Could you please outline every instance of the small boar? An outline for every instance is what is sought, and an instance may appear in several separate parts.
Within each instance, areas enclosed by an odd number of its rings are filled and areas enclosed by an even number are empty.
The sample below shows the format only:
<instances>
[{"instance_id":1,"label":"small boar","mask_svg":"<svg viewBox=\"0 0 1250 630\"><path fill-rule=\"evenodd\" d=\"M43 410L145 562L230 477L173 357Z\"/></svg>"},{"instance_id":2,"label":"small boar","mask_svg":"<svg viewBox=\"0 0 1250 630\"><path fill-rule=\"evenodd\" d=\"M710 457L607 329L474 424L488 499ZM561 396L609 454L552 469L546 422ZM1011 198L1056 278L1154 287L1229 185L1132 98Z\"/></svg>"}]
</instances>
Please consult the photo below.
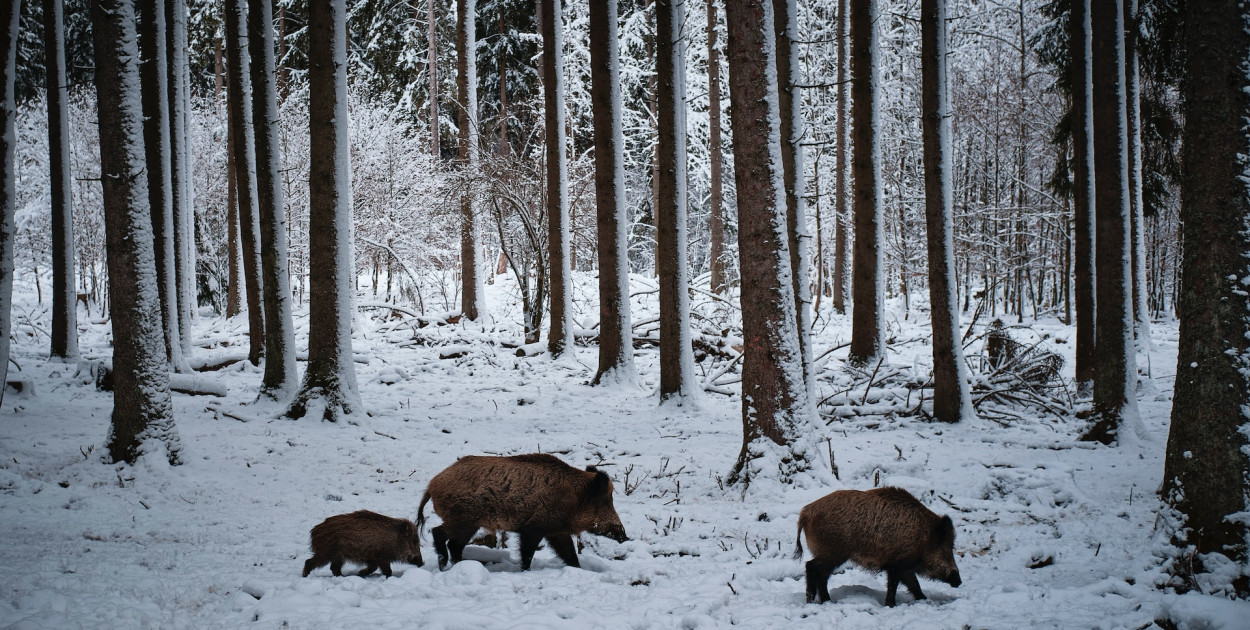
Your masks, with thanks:
<instances>
[{"instance_id":1,"label":"small boar","mask_svg":"<svg viewBox=\"0 0 1250 630\"><path fill-rule=\"evenodd\" d=\"M622 542L628 539L612 501L613 485L607 474L592 466L580 471L548 453L507 456L470 456L462 458L432 478L418 508L418 528L424 527L424 506L433 499L435 512L444 522L431 530L440 568L461 560L463 548L480 528L519 533L522 571L530 569L532 558L541 540L545 537L556 555L569 566L579 567L573 536L585 531Z\"/></svg>"},{"instance_id":2,"label":"small boar","mask_svg":"<svg viewBox=\"0 0 1250 630\"><path fill-rule=\"evenodd\" d=\"M423 566L418 529L410 520L393 518L364 510L333 516L312 528L309 543L314 556L304 564L303 576L307 577L312 571L329 563L334 576L341 576L342 564L346 561L367 565L357 574L362 577L370 575L379 568L385 576L390 577L392 573L390 565L393 560Z\"/></svg>"},{"instance_id":3,"label":"small boar","mask_svg":"<svg viewBox=\"0 0 1250 630\"><path fill-rule=\"evenodd\" d=\"M870 571L887 571L886 606L895 607L898 583L903 583L917 600L925 598L917 580L917 574L959 587L961 579L953 554L955 532L950 516L937 516L906 491L895 487L884 487L866 491L846 490L834 492L805 506L799 514L795 558L802 558L802 537L804 533L813 558L806 563L806 602L822 603L830 600L827 582L831 573L848 560Z\"/></svg>"}]
</instances>

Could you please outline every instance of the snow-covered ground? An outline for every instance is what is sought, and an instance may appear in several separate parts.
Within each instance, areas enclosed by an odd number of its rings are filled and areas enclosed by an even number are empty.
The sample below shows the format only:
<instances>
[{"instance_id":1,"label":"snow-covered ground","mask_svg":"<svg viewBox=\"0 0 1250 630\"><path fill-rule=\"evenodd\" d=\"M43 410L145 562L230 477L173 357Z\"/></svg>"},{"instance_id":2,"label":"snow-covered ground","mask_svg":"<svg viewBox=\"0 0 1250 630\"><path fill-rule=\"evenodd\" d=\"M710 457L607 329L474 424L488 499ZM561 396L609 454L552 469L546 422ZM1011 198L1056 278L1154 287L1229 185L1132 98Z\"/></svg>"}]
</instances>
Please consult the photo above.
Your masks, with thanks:
<instances>
[{"instance_id":1,"label":"snow-covered ground","mask_svg":"<svg viewBox=\"0 0 1250 630\"><path fill-rule=\"evenodd\" d=\"M1176 324L1155 324L1151 369L1139 402L1150 439L1113 449L1075 442L1081 421L1038 416L1005 425L986 421L950 426L894 417L833 422L826 430L841 480L825 487L783 486L760 479L746 494L722 486L742 443L739 400L713 392L694 405L658 407L648 388L658 379L654 350L638 355L641 389L589 388L597 358L594 348L578 347L575 359L519 358L498 343L520 341L501 283L487 288L498 325L428 327L417 344L410 324L364 314L356 323L357 372L369 416L354 424L278 419L279 406L254 402L262 372L244 363L203 375L228 389L226 398L173 395L185 464L173 468L151 457L134 466L101 463L112 401L78 367L46 361L48 309L34 304L34 291L18 286L14 356L23 369L9 375L35 383L35 393L5 397L0 422L0 628L335 628L715 628L1144 628L1167 616L1186 628L1246 628L1250 604L1159 590L1162 538L1154 530L1176 351ZM614 476L617 508L631 540L622 544L584 534L580 569L565 567L546 547L536 554L533 571L520 573L517 549L467 548L465 561L442 573L427 542L425 567L396 564L395 577L333 577L325 567L302 579L309 529L327 516L362 509L413 519L427 480L462 455L550 452L577 466L596 464ZM831 604L804 604L803 561L792 559L797 513L803 505L835 489L900 485L955 521L961 588L922 579L928 600L916 602L902 589L896 609L883 608L885 577L847 566L830 579ZM225 357L246 351L246 321L200 318L195 357ZM85 358L108 359L107 326L80 314ZM849 319L817 324L816 354L849 338ZM924 338L924 313L888 317L898 339ZM929 349L923 342L903 345L889 359L895 365L927 364ZM1054 351L1071 356L1071 331L1052 320L1035 326L1052 337ZM458 359L439 359L440 338L469 352ZM297 331L306 336L306 306L297 313ZM824 368L839 370L843 349ZM580 278L580 300L594 279Z\"/></svg>"}]
</instances>

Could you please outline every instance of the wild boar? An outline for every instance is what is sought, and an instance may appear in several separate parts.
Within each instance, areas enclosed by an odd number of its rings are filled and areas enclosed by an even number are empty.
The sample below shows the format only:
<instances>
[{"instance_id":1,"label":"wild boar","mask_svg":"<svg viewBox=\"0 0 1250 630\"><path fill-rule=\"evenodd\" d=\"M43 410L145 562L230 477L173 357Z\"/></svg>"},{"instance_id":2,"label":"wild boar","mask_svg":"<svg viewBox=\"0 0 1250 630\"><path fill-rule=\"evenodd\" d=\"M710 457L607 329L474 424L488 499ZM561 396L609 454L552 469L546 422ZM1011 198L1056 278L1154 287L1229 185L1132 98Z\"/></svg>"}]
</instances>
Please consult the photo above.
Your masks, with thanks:
<instances>
[{"instance_id":1,"label":"wild boar","mask_svg":"<svg viewBox=\"0 0 1250 630\"><path fill-rule=\"evenodd\" d=\"M390 562L401 561L422 567L423 561L420 549L419 530L410 520L389 517L369 511L363 510L330 517L310 530L310 545L313 555L304 565L303 576L307 577L312 571L329 563L334 576L340 576L343 563L348 561L366 565L358 574L362 577L370 575L379 568L386 577L392 576Z\"/></svg>"},{"instance_id":2,"label":"wild boar","mask_svg":"<svg viewBox=\"0 0 1250 630\"><path fill-rule=\"evenodd\" d=\"M795 558L802 558L802 537L804 533L813 558L806 563L806 602L822 603L830 600L827 582L831 573L848 560L870 571L887 571L886 606L895 606L898 583L903 583L917 600L925 598L917 580L917 574L959 587L961 579L953 554L955 531L950 516L938 516L905 490L893 486L864 491L848 490L834 492L805 506L799 514Z\"/></svg>"},{"instance_id":3,"label":"wild boar","mask_svg":"<svg viewBox=\"0 0 1250 630\"><path fill-rule=\"evenodd\" d=\"M613 485L608 475L592 466L580 471L548 453L507 456L470 456L462 458L432 478L418 508L418 528L424 527L424 506L432 499L434 511L444 522L431 530L440 568L461 560L463 548L480 528L519 533L522 571L530 569L532 556L544 537L558 557L569 566L580 567L573 537L584 531L622 542L628 539L612 501Z\"/></svg>"}]
</instances>

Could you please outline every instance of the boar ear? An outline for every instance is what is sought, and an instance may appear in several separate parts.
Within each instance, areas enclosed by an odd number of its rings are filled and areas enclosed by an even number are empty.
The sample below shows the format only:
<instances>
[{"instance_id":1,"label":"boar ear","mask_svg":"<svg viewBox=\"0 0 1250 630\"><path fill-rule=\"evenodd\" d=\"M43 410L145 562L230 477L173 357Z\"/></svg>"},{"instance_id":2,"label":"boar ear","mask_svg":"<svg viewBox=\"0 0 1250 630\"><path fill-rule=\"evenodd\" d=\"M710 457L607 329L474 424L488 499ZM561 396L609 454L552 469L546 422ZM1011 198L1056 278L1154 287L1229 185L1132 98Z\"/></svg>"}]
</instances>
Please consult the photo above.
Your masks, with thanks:
<instances>
[{"instance_id":1,"label":"boar ear","mask_svg":"<svg viewBox=\"0 0 1250 630\"><path fill-rule=\"evenodd\" d=\"M413 537L417 536L418 531L415 525L411 521L405 520L401 520L398 524L398 532L401 537Z\"/></svg>"},{"instance_id":2,"label":"boar ear","mask_svg":"<svg viewBox=\"0 0 1250 630\"><path fill-rule=\"evenodd\" d=\"M955 532L952 521L949 515L944 515L935 525L933 533L934 537L939 543L946 544L953 544L955 539Z\"/></svg>"},{"instance_id":3,"label":"boar ear","mask_svg":"<svg viewBox=\"0 0 1250 630\"><path fill-rule=\"evenodd\" d=\"M612 489L611 481L608 475L603 471L594 471L594 477L587 489L587 494L591 497L597 497L609 495Z\"/></svg>"}]
</instances>

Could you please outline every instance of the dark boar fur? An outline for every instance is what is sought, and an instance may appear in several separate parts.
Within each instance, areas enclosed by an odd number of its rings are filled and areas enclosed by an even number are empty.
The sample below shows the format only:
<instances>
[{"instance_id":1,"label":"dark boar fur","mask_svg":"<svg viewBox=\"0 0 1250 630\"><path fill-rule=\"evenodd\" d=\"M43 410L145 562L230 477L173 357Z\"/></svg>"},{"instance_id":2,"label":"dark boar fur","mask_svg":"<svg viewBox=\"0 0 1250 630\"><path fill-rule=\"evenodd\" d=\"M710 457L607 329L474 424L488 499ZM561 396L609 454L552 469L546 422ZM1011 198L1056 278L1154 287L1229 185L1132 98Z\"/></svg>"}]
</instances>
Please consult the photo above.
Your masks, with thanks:
<instances>
[{"instance_id":1,"label":"dark boar fur","mask_svg":"<svg viewBox=\"0 0 1250 630\"><path fill-rule=\"evenodd\" d=\"M418 508L418 527L424 527L424 505L433 499L435 513L444 521L432 531L440 568L446 568L449 555L452 563L461 561L464 547L479 529L511 531L519 533L522 570L528 570L540 540L545 538L558 557L569 566L579 567L573 536L585 531L621 542L628 540L612 501L613 485L607 474L589 465L585 471L579 470L548 454L530 454L507 457L471 456L462 458L438 474L431 480Z\"/></svg>"},{"instance_id":2,"label":"dark boar fur","mask_svg":"<svg viewBox=\"0 0 1250 630\"><path fill-rule=\"evenodd\" d=\"M917 600L925 598L917 580L917 575L946 582L955 588L962 584L953 553L955 533L950 516L937 516L906 491L895 487L885 487L865 491L847 490L834 492L805 506L799 514L795 558L802 557L801 537L804 533L813 558L806 563L806 602L822 603L830 600L827 582L831 573L848 560L868 570L887 572L886 606L895 606L898 583L903 583Z\"/></svg>"},{"instance_id":3,"label":"dark boar fur","mask_svg":"<svg viewBox=\"0 0 1250 630\"><path fill-rule=\"evenodd\" d=\"M379 568L386 577L392 576L390 564L396 560L423 566L418 528L409 520L389 517L369 511L361 511L333 516L312 528L310 535L313 557L305 562L303 573L305 578L314 570L329 563L334 576L342 576L341 569L345 561L364 564L365 568L357 574L363 577L369 575Z\"/></svg>"}]
</instances>

